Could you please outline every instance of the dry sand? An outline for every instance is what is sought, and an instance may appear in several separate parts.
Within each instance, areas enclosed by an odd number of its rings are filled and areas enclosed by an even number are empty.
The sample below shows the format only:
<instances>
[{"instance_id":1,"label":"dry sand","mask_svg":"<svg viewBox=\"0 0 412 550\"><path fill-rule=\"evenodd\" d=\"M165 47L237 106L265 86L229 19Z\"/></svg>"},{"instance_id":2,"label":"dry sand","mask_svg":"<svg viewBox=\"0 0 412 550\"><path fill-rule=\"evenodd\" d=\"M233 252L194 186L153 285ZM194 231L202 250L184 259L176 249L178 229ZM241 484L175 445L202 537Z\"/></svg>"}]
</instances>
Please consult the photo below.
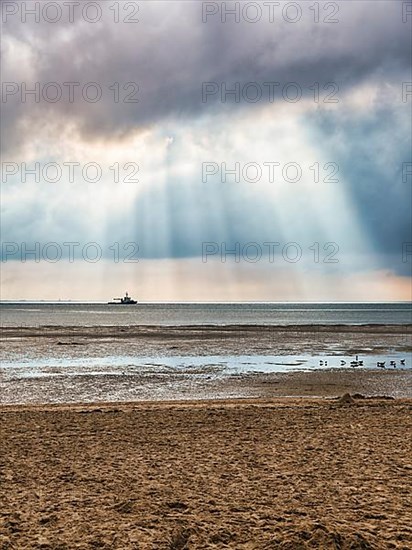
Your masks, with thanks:
<instances>
[{"instance_id":1,"label":"dry sand","mask_svg":"<svg viewBox=\"0 0 412 550\"><path fill-rule=\"evenodd\" d=\"M412 546L412 400L345 399L341 402L336 400L278 399L237 401L133 404L88 406L4 407L0 409L1 433L1 474L0 549L7 549L175 549L227 548L232 549L334 549L338 550L397 549L410 550Z\"/></svg>"}]
</instances>

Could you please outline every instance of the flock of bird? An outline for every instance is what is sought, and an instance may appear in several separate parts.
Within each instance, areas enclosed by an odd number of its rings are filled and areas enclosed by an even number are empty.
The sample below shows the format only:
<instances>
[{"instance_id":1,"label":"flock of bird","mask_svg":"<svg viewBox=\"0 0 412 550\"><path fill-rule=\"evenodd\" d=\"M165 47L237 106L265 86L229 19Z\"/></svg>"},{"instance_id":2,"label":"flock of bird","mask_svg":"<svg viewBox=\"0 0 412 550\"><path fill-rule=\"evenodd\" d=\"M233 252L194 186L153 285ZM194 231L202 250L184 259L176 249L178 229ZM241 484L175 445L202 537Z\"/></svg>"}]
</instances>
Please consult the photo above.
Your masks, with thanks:
<instances>
[{"instance_id":1,"label":"flock of bird","mask_svg":"<svg viewBox=\"0 0 412 550\"><path fill-rule=\"evenodd\" d=\"M386 362L384 361L382 362L377 362L377 367L382 368L386 368ZM397 365L396 361L392 360L390 362L390 366L396 369ZM401 359L400 361L400 365L403 366L405 366L405 359Z\"/></svg>"},{"instance_id":2,"label":"flock of bird","mask_svg":"<svg viewBox=\"0 0 412 550\"><path fill-rule=\"evenodd\" d=\"M364 361L359 359L358 355L357 354L355 360L350 362L350 366L354 368L356 367L360 367L364 366ZM379 368L386 368L386 361L378 361L375 365ZM320 360L319 363L320 366L328 366L328 361L326 360ZM390 367L397 368L397 364L395 360L391 360L389 364ZM405 366L406 359L400 359L400 364L401 366ZM348 363L344 360L340 360L340 366L344 366Z\"/></svg>"}]
</instances>

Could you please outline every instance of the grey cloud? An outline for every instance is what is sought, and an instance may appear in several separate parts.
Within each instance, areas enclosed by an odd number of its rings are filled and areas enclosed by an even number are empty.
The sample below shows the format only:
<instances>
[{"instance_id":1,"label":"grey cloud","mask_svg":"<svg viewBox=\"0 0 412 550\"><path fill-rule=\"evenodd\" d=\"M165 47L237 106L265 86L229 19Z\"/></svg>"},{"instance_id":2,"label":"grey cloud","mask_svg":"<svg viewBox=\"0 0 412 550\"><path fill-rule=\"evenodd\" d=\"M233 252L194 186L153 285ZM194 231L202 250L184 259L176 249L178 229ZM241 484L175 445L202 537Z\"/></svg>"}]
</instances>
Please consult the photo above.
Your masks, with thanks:
<instances>
[{"instance_id":1,"label":"grey cloud","mask_svg":"<svg viewBox=\"0 0 412 550\"><path fill-rule=\"evenodd\" d=\"M101 101L91 105L79 97L73 104L63 101L53 104L42 102L21 104L17 95L2 105L4 146L13 150L30 137L21 127L29 125L35 131L52 118L58 125L75 124L86 139L118 138L130 131L161 122L166 118L189 119L216 110L257 107L244 102L238 105L222 104L217 97L202 104L201 90L202 82L227 82L229 86L235 82L298 82L303 89L315 83L337 82L342 90L368 78L393 81L398 85L408 76L411 59L409 28L401 19L402 1L375 3L372 8L370 1L340 2L340 22L336 24L312 23L307 9L301 21L294 24L286 23L278 17L275 24L262 21L257 23L223 24L216 17L203 24L201 18L201 2L180 2L166 3L140 3L139 24L114 24L107 18L100 23L54 24L19 24L13 19L4 25L5 60L12 54L12 49L7 49L7 37L11 37L30 48L33 54L33 77L27 78L27 82L97 82L103 87L104 95ZM113 92L107 88L114 83L137 82L139 103L113 103ZM13 58L11 64L5 64L2 80L20 82L25 79L19 69L18 60Z\"/></svg>"}]
</instances>

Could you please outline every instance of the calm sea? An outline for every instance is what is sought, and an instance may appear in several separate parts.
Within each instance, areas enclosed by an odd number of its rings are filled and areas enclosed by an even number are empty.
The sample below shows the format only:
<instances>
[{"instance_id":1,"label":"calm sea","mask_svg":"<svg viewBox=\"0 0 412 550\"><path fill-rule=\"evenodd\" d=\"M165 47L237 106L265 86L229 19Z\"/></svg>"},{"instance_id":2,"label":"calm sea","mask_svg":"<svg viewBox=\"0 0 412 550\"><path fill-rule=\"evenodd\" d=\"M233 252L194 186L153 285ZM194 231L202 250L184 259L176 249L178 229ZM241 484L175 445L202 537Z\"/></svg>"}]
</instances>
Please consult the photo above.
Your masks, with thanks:
<instances>
[{"instance_id":1,"label":"calm sea","mask_svg":"<svg viewBox=\"0 0 412 550\"><path fill-rule=\"evenodd\" d=\"M193 325L212 324L216 325L239 324L273 325L338 324L412 324L412 303L241 303L217 303L197 304L185 303L175 304L144 303L133 306L82 303L10 302L1 302L0 307L0 321L2 326L30 326L53 325L85 326L134 325Z\"/></svg>"}]
</instances>

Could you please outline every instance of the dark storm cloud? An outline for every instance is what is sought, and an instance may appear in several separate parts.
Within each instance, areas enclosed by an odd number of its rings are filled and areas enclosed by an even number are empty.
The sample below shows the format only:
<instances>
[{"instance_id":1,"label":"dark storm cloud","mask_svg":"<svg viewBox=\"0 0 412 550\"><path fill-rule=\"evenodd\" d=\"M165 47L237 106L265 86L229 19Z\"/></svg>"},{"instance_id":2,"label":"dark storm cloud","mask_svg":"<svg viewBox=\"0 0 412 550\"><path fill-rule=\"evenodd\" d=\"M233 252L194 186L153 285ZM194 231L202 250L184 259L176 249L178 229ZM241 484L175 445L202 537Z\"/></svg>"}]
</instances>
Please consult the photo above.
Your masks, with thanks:
<instances>
[{"instance_id":1,"label":"dark storm cloud","mask_svg":"<svg viewBox=\"0 0 412 550\"><path fill-rule=\"evenodd\" d=\"M4 25L3 55L6 61L3 71L3 81L20 84L24 80L30 88L34 83L95 82L102 86L103 98L96 103L89 103L82 98L77 87L74 103L61 100L54 104L41 101L36 103L30 98L22 105L19 92L2 103L4 148L14 150L45 124L52 121L59 126L74 124L86 139L119 139L129 132L170 119L190 119L217 109L254 108L253 104L241 101L238 105L220 103L220 93L202 103L202 82L226 82L229 89L236 82L243 84L250 82L296 82L303 88L319 83L336 82L342 91L368 79L395 81L398 86L408 76L411 59L409 25L402 22L402 2L340 2L339 23L312 23L311 14L303 2L303 18L294 25L277 16L272 24L265 18L255 24L244 22L222 24L219 17L209 17L207 23L202 22L201 2L141 2L138 24L113 23L106 8L102 21L92 24L82 21L75 23L19 23L17 16L10 17ZM113 102L114 91L108 87L119 82L121 98L134 89L122 90L121 85L130 82L138 83L137 103ZM19 61L22 46L31 52L26 71Z\"/></svg>"}]
</instances>

